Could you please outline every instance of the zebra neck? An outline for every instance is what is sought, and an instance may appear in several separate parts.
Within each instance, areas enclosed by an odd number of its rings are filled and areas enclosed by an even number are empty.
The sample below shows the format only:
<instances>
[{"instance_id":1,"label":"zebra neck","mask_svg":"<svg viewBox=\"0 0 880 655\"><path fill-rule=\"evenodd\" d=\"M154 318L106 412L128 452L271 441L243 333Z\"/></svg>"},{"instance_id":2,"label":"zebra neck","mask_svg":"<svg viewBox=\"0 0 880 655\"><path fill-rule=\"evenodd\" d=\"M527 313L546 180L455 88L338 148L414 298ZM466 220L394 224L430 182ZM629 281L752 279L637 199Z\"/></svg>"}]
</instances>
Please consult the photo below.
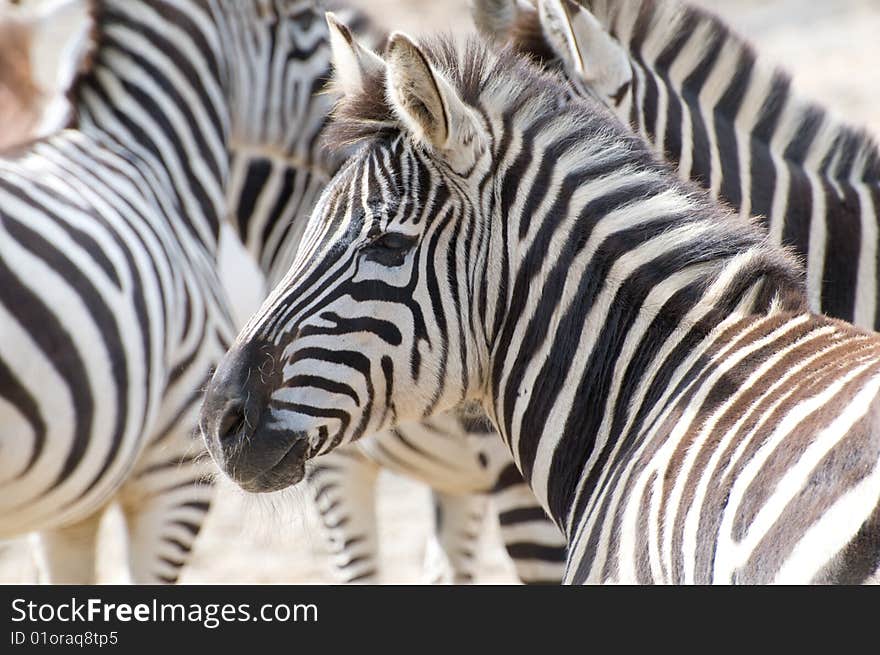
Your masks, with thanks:
<instances>
[{"instance_id":1,"label":"zebra neck","mask_svg":"<svg viewBox=\"0 0 880 655\"><path fill-rule=\"evenodd\" d=\"M593 470L602 470L604 446L618 439L639 439L641 423L632 423L633 412L648 410L656 392L646 392L650 380L669 373L664 367L678 363L667 351L669 344L683 344L677 358L699 345L726 316L804 309L805 301L798 268L780 251L767 245L763 232L750 222L732 215L679 183L665 168L652 163L647 154L612 131L556 135L544 150L517 137L526 153L538 151L540 166L514 162L499 181L494 195L502 199L491 230L506 235L503 253L489 253L501 278L488 280L488 289L499 289L497 332L492 335L487 407L533 491L560 525L567 525L576 497L593 489L578 490L578 481ZM583 119L561 116L545 130L581 123ZM555 188L555 199L540 196ZM517 189L531 189L517 198Z\"/></svg>"},{"instance_id":2,"label":"zebra neck","mask_svg":"<svg viewBox=\"0 0 880 655\"><path fill-rule=\"evenodd\" d=\"M845 205L861 192L876 193L880 187L880 153L869 133L846 126L822 107L796 94L789 77L758 56L753 48L714 15L676 2L656 3L633 0L614 8L596 2L597 17L628 51L633 71L632 87L625 103L616 110L655 146L658 153L677 164L682 178L696 180L746 215L764 216L781 234L783 221L778 208L804 201L800 198L774 197L792 185L800 189L795 196L805 196L804 186L834 190L825 195L825 202Z\"/></svg>"},{"instance_id":3,"label":"zebra neck","mask_svg":"<svg viewBox=\"0 0 880 655\"><path fill-rule=\"evenodd\" d=\"M220 220L225 211L224 188L228 174L227 142L230 120L221 43L215 19L202 1L172 2L164 0L95 0L97 42L90 69L78 79L71 93L80 131L99 141L110 143L133 161L174 200L177 211L170 217L182 224L176 227L190 236L183 242L192 244L192 238L216 254Z\"/></svg>"}]
</instances>

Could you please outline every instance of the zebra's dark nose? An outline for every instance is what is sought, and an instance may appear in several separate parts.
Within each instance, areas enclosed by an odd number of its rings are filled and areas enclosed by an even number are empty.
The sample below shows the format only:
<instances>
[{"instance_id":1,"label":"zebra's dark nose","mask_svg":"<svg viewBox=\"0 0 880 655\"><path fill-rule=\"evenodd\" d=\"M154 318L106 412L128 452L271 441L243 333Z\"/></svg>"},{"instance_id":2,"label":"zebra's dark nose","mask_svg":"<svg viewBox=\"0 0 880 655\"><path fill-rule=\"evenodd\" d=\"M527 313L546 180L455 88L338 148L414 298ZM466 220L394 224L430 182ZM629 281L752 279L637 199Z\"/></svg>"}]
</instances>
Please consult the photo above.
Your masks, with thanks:
<instances>
[{"instance_id":1,"label":"zebra's dark nose","mask_svg":"<svg viewBox=\"0 0 880 655\"><path fill-rule=\"evenodd\" d=\"M199 424L209 451L220 469L246 491L258 493L275 491L298 483L305 476L305 464L309 451L309 434L302 431L279 429L273 420L269 402L273 392L281 385L281 367L278 356L279 350L264 343L248 343L235 347L224 357L208 386L201 410Z\"/></svg>"},{"instance_id":2,"label":"zebra's dark nose","mask_svg":"<svg viewBox=\"0 0 880 655\"><path fill-rule=\"evenodd\" d=\"M200 425L205 439L213 455L220 461L228 458L232 450L251 435L258 424L281 372L276 369L275 347L257 343L248 343L233 348L222 360L208 386L201 410Z\"/></svg>"},{"instance_id":3,"label":"zebra's dark nose","mask_svg":"<svg viewBox=\"0 0 880 655\"><path fill-rule=\"evenodd\" d=\"M238 398L228 400L226 406L222 411L219 418L217 433L217 437L221 445L225 442L239 434L247 427L245 404Z\"/></svg>"}]
</instances>

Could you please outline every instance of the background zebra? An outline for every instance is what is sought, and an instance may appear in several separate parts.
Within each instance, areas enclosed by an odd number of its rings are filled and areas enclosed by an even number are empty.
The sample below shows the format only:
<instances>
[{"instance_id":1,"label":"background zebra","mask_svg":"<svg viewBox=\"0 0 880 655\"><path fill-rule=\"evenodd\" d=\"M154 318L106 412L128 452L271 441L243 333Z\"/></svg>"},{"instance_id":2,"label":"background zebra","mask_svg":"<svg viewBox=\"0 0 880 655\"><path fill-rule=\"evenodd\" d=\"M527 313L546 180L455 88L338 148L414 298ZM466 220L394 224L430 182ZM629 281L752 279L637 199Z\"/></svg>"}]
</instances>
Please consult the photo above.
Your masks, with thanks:
<instances>
[{"instance_id":1,"label":"background zebra","mask_svg":"<svg viewBox=\"0 0 880 655\"><path fill-rule=\"evenodd\" d=\"M504 445L484 423L464 417L443 416L421 425L411 424L367 438L356 446L327 455L309 473L310 487L327 534L340 580L347 582L376 582L379 578L375 498L377 477L382 467L427 483L435 492L437 541L451 566L452 581L464 583L474 578L477 564L474 555L491 494L501 521L501 535L521 580L531 583L559 583L565 556L563 537L517 474ZM272 286L285 274L296 252L307 218L333 171L344 161L345 149L332 152L320 147L319 138L335 98L323 90L330 73L329 34L319 4L297 22L302 34L303 56L293 77L293 91L299 98L294 110L282 119L302 126L295 132L258 118L264 110L259 106L241 108L253 117L245 123L257 131L246 139L251 143L274 143L272 135L289 134L293 140L265 149L234 148L230 190L234 230ZM343 9L339 12L357 33L365 33L376 45L382 40L359 12Z\"/></svg>"},{"instance_id":2,"label":"background zebra","mask_svg":"<svg viewBox=\"0 0 880 655\"><path fill-rule=\"evenodd\" d=\"M565 527L570 547L567 581L862 581L880 562L880 431L877 395L880 390L880 339L843 323L808 314L797 267L752 221L730 215L692 185L681 183L595 103L569 99L566 86L504 51L498 57L473 44L466 50L444 43L425 50L400 33L393 36L385 60L361 48L341 25L334 44L346 95L333 128L336 140L365 143L326 190L307 229L297 261L225 358L208 389L200 420L213 457L246 488L270 490L298 483L306 460L396 421L434 413L471 398L483 404L545 508ZM245 378L243 371L263 364L265 377ZM292 379L304 375L323 376L321 384ZM369 315L372 327L346 327ZM330 355L344 364L329 367L322 362Z\"/></svg>"},{"instance_id":3,"label":"background zebra","mask_svg":"<svg viewBox=\"0 0 880 655\"><path fill-rule=\"evenodd\" d=\"M266 148L286 139L300 127L287 123L282 133L258 133L248 122L256 117L241 110L264 101L271 75L283 80L302 49L295 28L302 12L314 10L310 2L211 0L64 0L38 4L25 15L31 29L31 58L38 70L42 56L56 52L59 25L76 27L65 62L73 71L88 62L71 93L78 126L0 161L0 263L0 331L0 417L3 457L0 470L0 537L40 530L52 582L89 582L93 578L96 529L104 506L119 500L129 523L131 576L138 582L173 582L186 561L210 502L212 468L193 433L200 390L228 343L233 328L216 268L218 230L227 213L226 191L230 147ZM287 112L285 104L266 105L273 111Z\"/></svg>"},{"instance_id":4,"label":"background zebra","mask_svg":"<svg viewBox=\"0 0 880 655\"><path fill-rule=\"evenodd\" d=\"M651 144L657 153L676 165L681 178L694 180L745 215L763 216L773 240L793 247L805 258L810 308L867 328L880 329L878 250L878 213L880 209L880 157L873 137L840 123L822 107L793 93L789 76L768 63L712 13L671 0L540 0L537 11L530 3L511 0L475 0L474 15L483 32L500 41L512 38L517 48L550 63L562 62L577 91L598 98Z\"/></svg>"}]
</instances>

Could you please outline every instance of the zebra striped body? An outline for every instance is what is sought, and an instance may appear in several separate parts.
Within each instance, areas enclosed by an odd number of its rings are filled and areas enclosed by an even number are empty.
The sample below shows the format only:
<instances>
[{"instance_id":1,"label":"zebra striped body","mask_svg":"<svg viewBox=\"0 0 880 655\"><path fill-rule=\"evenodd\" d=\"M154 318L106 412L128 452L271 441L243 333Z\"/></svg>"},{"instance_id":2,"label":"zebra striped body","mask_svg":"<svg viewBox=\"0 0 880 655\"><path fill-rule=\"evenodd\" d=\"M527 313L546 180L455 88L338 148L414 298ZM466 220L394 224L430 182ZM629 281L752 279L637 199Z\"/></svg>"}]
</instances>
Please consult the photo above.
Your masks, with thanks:
<instances>
[{"instance_id":1,"label":"zebra striped body","mask_svg":"<svg viewBox=\"0 0 880 655\"><path fill-rule=\"evenodd\" d=\"M450 565L453 582L472 581L479 566L474 558L490 494L501 519L501 535L521 580L531 583L559 583L565 558L563 537L521 479L517 480L508 451L494 433L483 424L451 413L422 424L412 422L395 430L372 435L349 448L325 456L309 473L310 486L331 546L339 579L345 582L376 582L380 579L375 502L379 470L388 469L431 486L438 512L437 540ZM272 134L293 134L296 139L264 149L234 148L229 191L233 228L272 286L283 277L292 262L309 216L331 175L344 160L344 152L320 149L319 138L335 99L322 89L331 72L327 26L316 6L311 12L313 20L300 22L303 59L295 73L294 93L298 98L291 111L277 118L300 126L296 132L257 119L258 107L247 124L259 128L247 141L268 143ZM358 33L369 31L364 16L350 10L340 12Z\"/></svg>"},{"instance_id":2,"label":"zebra striped body","mask_svg":"<svg viewBox=\"0 0 880 655\"><path fill-rule=\"evenodd\" d=\"M809 313L798 266L750 220L732 215L693 185L682 182L596 102L571 100L567 84L512 55L443 42L425 49L401 34L393 35L384 59L357 44L347 30L334 21L334 52L345 97L337 109L331 139L363 147L330 183L308 225L295 264L227 353L208 389L200 420L209 450L244 489L275 490L302 480L305 461L383 427L473 401L480 403L508 445L526 481L569 538L568 582L849 582L866 580L880 564L878 505L880 498L880 339L841 322ZM265 373L258 381L243 374L255 365Z\"/></svg>"},{"instance_id":3,"label":"zebra striped body","mask_svg":"<svg viewBox=\"0 0 880 655\"><path fill-rule=\"evenodd\" d=\"M603 433L598 457L605 460L605 471L586 468L571 508L572 562L567 578L573 582L622 581L645 583L859 583L871 577L880 562L876 536L880 526L878 460L878 391L880 387L880 342L872 335L857 333L845 324L818 317L781 313L759 318L734 316L694 347L669 378L664 396L649 410L641 408L612 447ZM656 379L642 385L637 393L658 393ZM670 367L674 360L669 356L660 365Z\"/></svg>"},{"instance_id":4,"label":"zebra striped body","mask_svg":"<svg viewBox=\"0 0 880 655\"><path fill-rule=\"evenodd\" d=\"M497 3L507 8L507 19L495 21L496 39L511 35L517 47L548 62L561 61L578 93L598 98L653 146L657 154L676 165L681 178L694 180L744 215L760 216L766 222L772 241L793 247L805 259L810 309L875 330L880 328L880 272L877 265L880 198L880 157L874 141L867 133L844 126L821 107L796 95L789 76L762 60L751 47L712 14L673 0L540 0L538 12L520 4L518 13L510 10L515 0L499 2L477 2L478 22L486 24L488 15L498 15Z\"/></svg>"},{"instance_id":5,"label":"zebra striped body","mask_svg":"<svg viewBox=\"0 0 880 655\"><path fill-rule=\"evenodd\" d=\"M268 75L281 74L298 45L288 37L304 3L281 0L97 0L93 3L63 0L94 16L97 42L88 71L79 77L72 92L78 127L36 144L14 158L0 160L0 395L0 535L8 537L31 531L41 531L53 583L93 581L95 534L103 507L119 500L128 519L131 573L137 582L173 582L187 559L210 502L212 467L194 433L198 398L234 330L216 268L218 229L226 214L230 147L270 145L246 140L254 133L242 108L260 105Z\"/></svg>"}]
</instances>

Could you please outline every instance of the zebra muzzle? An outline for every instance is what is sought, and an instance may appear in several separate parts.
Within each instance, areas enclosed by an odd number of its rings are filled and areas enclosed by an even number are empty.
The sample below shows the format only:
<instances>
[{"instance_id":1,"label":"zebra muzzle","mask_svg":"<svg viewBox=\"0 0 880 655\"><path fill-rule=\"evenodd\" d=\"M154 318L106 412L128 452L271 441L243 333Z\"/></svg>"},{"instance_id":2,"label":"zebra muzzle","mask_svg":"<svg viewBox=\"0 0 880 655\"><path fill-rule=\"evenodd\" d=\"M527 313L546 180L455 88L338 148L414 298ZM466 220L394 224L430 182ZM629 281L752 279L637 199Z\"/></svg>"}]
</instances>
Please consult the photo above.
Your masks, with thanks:
<instances>
[{"instance_id":1,"label":"zebra muzzle","mask_svg":"<svg viewBox=\"0 0 880 655\"><path fill-rule=\"evenodd\" d=\"M296 484L304 478L305 462L308 458L310 441L307 433L302 432L274 430L260 425L253 425L245 419L243 408L230 403L217 422L219 427L214 437L208 440L213 457L223 472L246 491L256 493L273 492Z\"/></svg>"},{"instance_id":2,"label":"zebra muzzle","mask_svg":"<svg viewBox=\"0 0 880 655\"><path fill-rule=\"evenodd\" d=\"M254 471L253 467L243 466L233 466L227 472L243 490L253 493L271 493L298 484L305 477L305 463L307 458L308 440L306 434L290 433L291 444L289 448L276 463L261 471ZM235 472L234 476L231 471Z\"/></svg>"},{"instance_id":3,"label":"zebra muzzle","mask_svg":"<svg viewBox=\"0 0 880 655\"><path fill-rule=\"evenodd\" d=\"M250 491L268 491L299 482L308 449L308 436L294 431L281 431L270 427L268 402L271 394L279 383L280 371L276 370L275 349L265 344L249 343L235 347L225 356L208 386L201 409L200 424L203 437L214 460L223 471L241 486Z\"/></svg>"}]
</instances>

